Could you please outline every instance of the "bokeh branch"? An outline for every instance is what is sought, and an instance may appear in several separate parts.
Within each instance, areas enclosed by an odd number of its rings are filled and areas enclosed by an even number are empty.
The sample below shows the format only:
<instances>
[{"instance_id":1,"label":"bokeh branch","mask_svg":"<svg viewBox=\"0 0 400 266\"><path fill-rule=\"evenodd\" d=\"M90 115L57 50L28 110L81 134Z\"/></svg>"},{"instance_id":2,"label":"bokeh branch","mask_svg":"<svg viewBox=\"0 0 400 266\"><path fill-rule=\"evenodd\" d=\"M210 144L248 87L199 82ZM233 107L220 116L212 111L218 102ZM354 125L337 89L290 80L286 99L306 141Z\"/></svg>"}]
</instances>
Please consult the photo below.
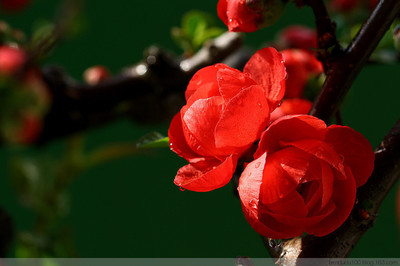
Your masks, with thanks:
<instances>
[{"instance_id":1,"label":"bokeh branch","mask_svg":"<svg viewBox=\"0 0 400 266\"><path fill-rule=\"evenodd\" d=\"M123 116L128 116L138 121L156 121L170 119L184 103L184 91L192 75L202 67L220 62L239 49L242 43L242 37L236 33L226 33L209 42L191 58L178 60L156 47L149 48L143 61L134 66L127 69L122 73L95 85L90 85L79 83L73 80L62 70L56 67L47 67L43 69L43 77L52 93L53 101L50 110L44 121L44 127L39 139L40 143L59 137L65 136L89 128L100 125Z\"/></svg>"}]
</instances>

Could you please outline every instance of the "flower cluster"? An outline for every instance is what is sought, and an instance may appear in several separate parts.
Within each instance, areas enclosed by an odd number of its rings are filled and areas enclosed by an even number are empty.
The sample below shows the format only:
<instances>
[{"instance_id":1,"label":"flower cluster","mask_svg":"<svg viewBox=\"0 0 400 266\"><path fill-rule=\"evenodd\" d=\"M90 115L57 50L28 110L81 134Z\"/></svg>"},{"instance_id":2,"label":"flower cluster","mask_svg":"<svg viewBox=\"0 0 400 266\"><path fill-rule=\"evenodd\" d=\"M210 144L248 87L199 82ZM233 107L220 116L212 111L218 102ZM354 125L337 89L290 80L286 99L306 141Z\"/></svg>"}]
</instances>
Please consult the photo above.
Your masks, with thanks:
<instances>
[{"instance_id":1,"label":"flower cluster","mask_svg":"<svg viewBox=\"0 0 400 266\"><path fill-rule=\"evenodd\" d=\"M285 51L281 54L273 48L264 48L256 53L247 63L242 73L221 63L201 69L192 78L186 90L186 104L172 120L169 131L171 149L190 163L179 170L175 178L175 184L185 189L202 192L219 188L227 184L232 177L238 164L243 164L244 169L239 180L238 190L245 216L252 227L263 236L274 238L286 238L298 236L305 232L319 236L328 234L339 227L349 215L354 204L357 187L365 183L373 169L374 154L368 141L359 133L348 127L334 125L327 127L323 121L309 115L296 115L284 116L285 112L278 116L274 115L285 94L285 87L292 88L286 92L298 97L297 85L304 83L302 72L314 72L314 67L308 67L309 59L296 71L291 70L290 60L297 56ZM254 161L248 160L249 154L253 155ZM293 71L292 82L296 85L291 85L290 74ZM285 79L288 69L289 79Z\"/></svg>"}]
</instances>

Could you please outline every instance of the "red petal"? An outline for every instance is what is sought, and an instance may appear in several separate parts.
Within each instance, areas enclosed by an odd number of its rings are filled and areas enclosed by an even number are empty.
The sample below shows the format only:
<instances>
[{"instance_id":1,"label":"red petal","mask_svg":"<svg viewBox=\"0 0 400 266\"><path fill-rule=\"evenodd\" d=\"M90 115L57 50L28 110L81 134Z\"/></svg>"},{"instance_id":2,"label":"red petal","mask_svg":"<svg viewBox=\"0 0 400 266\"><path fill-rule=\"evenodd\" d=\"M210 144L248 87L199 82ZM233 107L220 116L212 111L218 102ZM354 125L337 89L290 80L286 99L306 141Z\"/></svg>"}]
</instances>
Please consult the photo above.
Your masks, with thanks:
<instances>
[{"instance_id":1,"label":"red petal","mask_svg":"<svg viewBox=\"0 0 400 266\"><path fill-rule=\"evenodd\" d=\"M312 106L311 102L307 100L296 98L292 99L287 99L283 100L282 104L271 113L271 118L269 120L274 121L283 116L288 115L303 114L307 114L310 110Z\"/></svg>"},{"instance_id":2,"label":"red petal","mask_svg":"<svg viewBox=\"0 0 400 266\"><path fill-rule=\"evenodd\" d=\"M188 190L200 192L205 192L213 190L221 187L225 185L229 182L232 177L236 167L237 161L236 156L230 156L225 159L222 163L219 161L214 159L195 164L190 164L180 168L175 178L174 182L176 185Z\"/></svg>"},{"instance_id":3,"label":"red petal","mask_svg":"<svg viewBox=\"0 0 400 266\"><path fill-rule=\"evenodd\" d=\"M343 156L345 165L349 166L356 181L358 187L364 184L368 179L372 173L374 166L374 162L375 156L371 146L367 139L358 132L346 126L333 125L327 128L326 138L326 142L332 144L333 148L341 155Z\"/></svg>"},{"instance_id":4,"label":"red petal","mask_svg":"<svg viewBox=\"0 0 400 266\"><path fill-rule=\"evenodd\" d=\"M228 1L224 0L220 0L217 5L218 15L223 22L227 25L229 31L252 32L257 30L260 22L260 15L256 12L247 7L246 2L241 0L232 0Z\"/></svg>"},{"instance_id":5,"label":"red petal","mask_svg":"<svg viewBox=\"0 0 400 266\"><path fill-rule=\"evenodd\" d=\"M328 216L316 225L311 226L305 230L307 233L316 235L317 236L324 236L332 232L342 225L344 221L348 218L354 205L355 200L356 196L356 184L354 179L351 175L351 172L346 170L347 178L343 180L335 180L334 183L333 190L332 201L336 206L335 210Z\"/></svg>"},{"instance_id":6,"label":"red petal","mask_svg":"<svg viewBox=\"0 0 400 266\"><path fill-rule=\"evenodd\" d=\"M217 148L228 147L244 147L249 145L259 139L262 132L267 126L269 122L269 107L268 102L261 87L256 85L242 90L226 104L220 119L215 130L215 142Z\"/></svg>"},{"instance_id":7,"label":"red petal","mask_svg":"<svg viewBox=\"0 0 400 266\"><path fill-rule=\"evenodd\" d=\"M315 117L307 115L296 115L292 116L286 116L279 119L271 124L261 137L261 142L260 140L259 147L254 155L255 159L265 151L269 152L274 151L281 148L279 142L284 141L288 142L295 141L303 139L316 139L323 140L325 132L326 127L325 123L321 120Z\"/></svg>"},{"instance_id":8,"label":"red petal","mask_svg":"<svg viewBox=\"0 0 400 266\"><path fill-rule=\"evenodd\" d=\"M266 154L257 159L249 163L244 170L239 180L239 184L238 188L239 196L241 200L243 212L246 219L253 228L255 230L260 234L264 236L277 239L284 238L288 238L292 236L292 234L288 235L286 233L273 230L262 223L259 219L259 198L262 180L263 180L263 172L266 160Z\"/></svg>"},{"instance_id":9,"label":"red petal","mask_svg":"<svg viewBox=\"0 0 400 266\"><path fill-rule=\"evenodd\" d=\"M271 111L275 109L281 101L285 93L286 72L285 69L282 55L273 48L265 48L256 52L250 59L247 63L244 68L244 73L248 73L252 79L264 88L266 95L270 102L270 109Z\"/></svg>"},{"instance_id":10,"label":"red petal","mask_svg":"<svg viewBox=\"0 0 400 266\"><path fill-rule=\"evenodd\" d=\"M218 17L222 20L225 25L228 25L227 8L227 0L219 0L217 6L217 11Z\"/></svg>"},{"instance_id":11,"label":"red petal","mask_svg":"<svg viewBox=\"0 0 400 266\"><path fill-rule=\"evenodd\" d=\"M220 93L223 98L227 101L237 95L243 89L257 84L252 79L238 70L228 67L224 68L218 69L217 77L219 88Z\"/></svg>"},{"instance_id":12,"label":"red petal","mask_svg":"<svg viewBox=\"0 0 400 266\"><path fill-rule=\"evenodd\" d=\"M269 210L271 206L268 206L268 210L262 211L263 213L261 220L263 222L275 230L285 232L290 228L297 229L295 232L299 230L302 232L308 227L318 223L329 215L335 208L331 208L330 212L323 213L319 215L315 216L307 216L307 209L304 204L303 198L295 191L283 199L277 202L278 204L276 205L274 210ZM273 224L268 217L272 217L278 222ZM286 213L279 213L280 208L286 211ZM297 215L293 215L293 213L304 214L303 216ZM299 234L295 235L290 236L295 237L299 235ZM300 208L301 212L296 208Z\"/></svg>"},{"instance_id":13,"label":"red petal","mask_svg":"<svg viewBox=\"0 0 400 266\"><path fill-rule=\"evenodd\" d=\"M213 96L220 96L218 88L217 77L217 73L219 69L228 66L221 64L217 64L215 65L206 67L201 69L194 74L189 83L185 92L185 97L187 101L187 106L190 107L192 103L199 99L204 99L209 98Z\"/></svg>"},{"instance_id":14,"label":"red petal","mask_svg":"<svg viewBox=\"0 0 400 266\"><path fill-rule=\"evenodd\" d=\"M331 169L329 165L323 161L320 161L322 172L321 178L322 182L322 197L321 208L325 207L331 198L333 190L334 175L333 174Z\"/></svg>"},{"instance_id":15,"label":"red petal","mask_svg":"<svg viewBox=\"0 0 400 266\"><path fill-rule=\"evenodd\" d=\"M317 181L313 181L306 183L302 185L302 191L301 193L308 209L309 213L311 213L316 207L319 211L321 206L317 203L321 202L322 192L320 181L319 180Z\"/></svg>"},{"instance_id":16,"label":"red petal","mask_svg":"<svg viewBox=\"0 0 400 266\"><path fill-rule=\"evenodd\" d=\"M201 156L193 151L188 145L182 129L181 113L177 113L179 114L175 115L171 122L168 132L170 147L172 151L173 151L190 162L194 159L195 160L201 158Z\"/></svg>"},{"instance_id":17,"label":"red petal","mask_svg":"<svg viewBox=\"0 0 400 266\"><path fill-rule=\"evenodd\" d=\"M312 155L319 159L323 160L333 167L338 171L344 176L346 176L344 170L344 166L342 160L335 150L326 143L322 141L315 139L304 139L299 141L287 142L281 141L281 144L285 146L291 146L295 147Z\"/></svg>"},{"instance_id":18,"label":"red petal","mask_svg":"<svg viewBox=\"0 0 400 266\"><path fill-rule=\"evenodd\" d=\"M266 156L266 161L264 168L260 195L260 199L263 204L271 204L281 199L296 190L296 188L305 176L309 165L308 161L309 157L307 154L294 148L287 148ZM264 155L259 158L264 158Z\"/></svg>"},{"instance_id":19,"label":"red petal","mask_svg":"<svg viewBox=\"0 0 400 266\"><path fill-rule=\"evenodd\" d=\"M286 82L286 87L285 98L292 98L303 97L303 92L307 84L308 80L312 77L323 73L323 69L322 64L314 55L304 50L298 49L288 49L281 52L283 57L285 61L285 65L288 76Z\"/></svg>"},{"instance_id":20,"label":"red petal","mask_svg":"<svg viewBox=\"0 0 400 266\"><path fill-rule=\"evenodd\" d=\"M214 131L216 125L220 118L223 106L223 101L222 97L210 97L212 98L198 100L192 104L183 116L183 127L185 136L188 141L188 145L196 152L205 156L215 156L219 154L215 147Z\"/></svg>"}]
</instances>

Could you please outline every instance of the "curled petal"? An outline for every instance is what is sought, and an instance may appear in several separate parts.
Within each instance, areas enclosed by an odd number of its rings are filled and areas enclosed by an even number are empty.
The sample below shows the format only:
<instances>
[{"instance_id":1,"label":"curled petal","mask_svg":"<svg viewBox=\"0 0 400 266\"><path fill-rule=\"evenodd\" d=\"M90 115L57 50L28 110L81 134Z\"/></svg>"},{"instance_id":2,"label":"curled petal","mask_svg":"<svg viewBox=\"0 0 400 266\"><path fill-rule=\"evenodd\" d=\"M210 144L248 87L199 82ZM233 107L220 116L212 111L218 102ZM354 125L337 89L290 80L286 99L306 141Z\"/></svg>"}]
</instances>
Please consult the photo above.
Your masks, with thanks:
<instances>
[{"instance_id":1,"label":"curled petal","mask_svg":"<svg viewBox=\"0 0 400 266\"><path fill-rule=\"evenodd\" d=\"M303 152L295 148L287 148L266 156L266 161L264 168L261 188L260 199L263 204L271 204L281 199L296 190L297 186L301 183L307 172L309 164L308 160L309 156ZM259 158L264 158L264 155Z\"/></svg>"},{"instance_id":2,"label":"curled petal","mask_svg":"<svg viewBox=\"0 0 400 266\"><path fill-rule=\"evenodd\" d=\"M317 236L324 236L332 232L338 228L347 218L350 214L353 208L356 196L356 184L350 170L346 168L346 173L349 177L343 180L335 180L334 183L333 190L332 201L335 205L335 210L319 223L315 225L305 228L304 232L305 231L310 234L313 234Z\"/></svg>"},{"instance_id":3,"label":"curled petal","mask_svg":"<svg viewBox=\"0 0 400 266\"><path fill-rule=\"evenodd\" d=\"M218 64L206 67L201 69L194 74L189 83L185 92L185 97L187 101L187 106L190 107L196 100L209 98L213 96L219 96L219 93L217 79L217 74L218 70L227 66L223 64Z\"/></svg>"},{"instance_id":4,"label":"curled petal","mask_svg":"<svg viewBox=\"0 0 400 266\"><path fill-rule=\"evenodd\" d=\"M291 146L295 147L312 155L319 159L323 160L333 167L338 171L345 177L346 176L345 172L342 158L338 155L336 151L324 142L319 140L311 139L305 139L292 142L286 142L282 141L282 145L287 146ZM323 171L324 174L324 168Z\"/></svg>"},{"instance_id":5,"label":"curled petal","mask_svg":"<svg viewBox=\"0 0 400 266\"><path fill-rule=\"evenodd\" d=\"M275 109L281 101L285 93L286 72L282 55L273 48L268 47L257 51L250 59L247 63L244 68L244 73L248 73L253 80L264 88L266 95L270 102L270 109L271 111Z\"/></svg>"},{"instance_id":6,"label":"curled petal","mask_svg":"<svg viewBox=\"0 0 400 266\"><path fill-rule=\"evenodd\" d=\"M217 148L224 147L245 147L256 141L269 123L269 107L267 99L264 96L263 89L259 86L255 85L242 90L226 104L220 119L215 128L215 142Z\"/></svg>"},{"instance_id":7,"label":"curled petal","mask_svg":"<svg viewBox=\"0 0 400 266\"><path fill-rule=\"evenodd\" d=\"M217 78L220 93L226 102L237 95L243 89L257 84L247 75L238 70L229 67L218 69Z\"/></svg>"},{"instance_id":8,"label":"curled petal","mask_svg":"<svg viewBox=\"0 0 400 266\"><path fill-rule=\"evenodd\" d=\"M289 142L304 139L316 139L323 140L326 128L326 124L321 120L315 117L307 115L294 115L292 116L286 116L279 119L272 123L268 128L263 134L260 141L259 146L254 156L256 158L266 151L271 152L277 150L281 147L280 143L283 141Z\"/></svg>"},{"instance_id":9,"label":"curled petal","mask_svg":"<svg viewBox=\"0 0 400 266\"><path fill-rule=\"evenodd\" d=\"M346 126L333 125L327 128L326 138L326 142L331 144L333 148L338 153L343 156L345 165L349 166L356 181L357 187L363 185L371 175L374 167L374 162L375 156L371 146L367 139L358 132Z\"/></svg>"},{"instance_id":10,"label":"curled petal","mask_svg":"<svg viewBox=\"0 0 400 266\"><path fill-rule=\"evenodd\" d=\"M285 232L276 231L261 222L259 214L260 201L259 197L260 193L261 184L263 180L263 171L265 166L266 158L266 153L259 158L249 163L243 172L239 180L239 184L238 189L239 195L242 205L243 212L246 219L253 228L255 230L260 234L264 236L273 238L278 239L291 237L292 234L288 234ZM297 233L301 234L301 231Z\"/></svg>"},{"instance_id":11,"label":"curled petal","mask_svg":"<svg viewBox=\"0 0 400 266\"><path fill-rule=\"evenodd\" d=\"M258 30L258 24L262 22L259 14L251 9L246 5L246 1L238 0L221 0L218 2L217 9L219 18L223 21L230 31L245 32L252 32Z\"/></svg>"},{"instance_id":12,"label":"curled petal","mask_svg":"<svg viewBox=\"0 0 400 266\"><path fill-rule=\"evenodd\" d=\"M177 113L179 114L175 115L171 122L168 132L170 147L172 151L173 151L190 162L196 161L202 158L199 154L195 153L189 146L183 132L182 126L181 113Z\"/></svg>"},{"instance_id":13,"label":"curled petal","mask_svg":"<svg viewBox=\"0 0 400 266\"><path fill-rule=\"evenodd\" d=\"M311 110L312 104L310 101L303 99L298 98L295 98L291 99L287 99L283 100L282 104L278 107L271 113L271 117L270 120L273 121L277 120L279 118L287 115L306 114Z\"/></svg>"},{"instance_id":14,"label":"curled petal","mask_svg":"<svg viewBox=\"0 0 400 266\"><path fill-rule=\"evenodd\" d=\"M211 159L203 161L199 163L195 163L187 165L179 169L174 181L176 185L188 190L200 192L205 192L213 190L221 187L225 185L229 182L232 177L236 167L237 161L237 157L233 155L228 157L222 162L215 159Z\"/></svg>"},{"instance_id":15,"label":"curled petal","mask_svg":"<svg viewBox=\"0 0 400 266\"><path fill-rule=\"evenodd\" d=\"M188 141L188 145L195 151L205 156L215 156L218 152L215 147L214 129L221 115L224 101L221 96L217 97L213 97L206 99L202 99L198 100L189 107L182 117L183 123L183 128L185 136Z\"/></svg>"}]
</instances>

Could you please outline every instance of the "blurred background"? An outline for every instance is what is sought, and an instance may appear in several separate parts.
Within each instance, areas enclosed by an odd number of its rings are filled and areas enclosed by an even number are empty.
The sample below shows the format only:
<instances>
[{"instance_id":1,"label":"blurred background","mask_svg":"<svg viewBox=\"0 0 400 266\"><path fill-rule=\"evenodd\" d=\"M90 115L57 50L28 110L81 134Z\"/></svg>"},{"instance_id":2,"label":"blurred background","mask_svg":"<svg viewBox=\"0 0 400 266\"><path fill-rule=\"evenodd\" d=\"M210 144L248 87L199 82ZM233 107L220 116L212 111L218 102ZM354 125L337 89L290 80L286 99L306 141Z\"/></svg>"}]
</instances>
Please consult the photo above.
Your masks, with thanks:
<instances>
[{"instance_id":1,"label":"blurred background","mask_svg":"<svg viewBox=\"0 0 400 266\"><path fill-rule=\"evenodd\" d=\"M208 193L182 191L172 183L177 170L187 163L167 148L159 148L145 153L128 156L95 166L79 174L69 187L69 212L58 226L69 229L63 232L68 235L78 257L192 257L196 258L211 257L234 257L238 256L267 257L267 252L259 236L246 221L241 210L240 201L234 196L232 184ZM155 44L178 55L183 54L171 37L171 28L180 25L182 16L187 12L194 9L208 12L216 18L218 26L225 28L222 22L218 20L216 12L217 0L190 1L124 0L115 1L85 0L82 5L81 28L78 34L60 43L45 63L59 65L75 78L81 80L84 70L93 65L105 65L114 73L141 60L145 49ZM354 84L351 92L344 102L342 110L344 123L362 133L375 148L399 117L400 81L400 65L371 64L366 66ZM0 205L11 215L17 232L30 231L35 223L35 213L21 204L11 180L10 163L17 155L33 158L48 158L47 164L51 165L52 161L62 157L66 144L65 139L58 139L39 147L21 148L5 146L0 147ZM386 198L376 223L363 237L352 253L351 257L400 257L400 235L395 206L397 186ZM145 124L126 119L121 119L85 133L85 149L90 150L100 146L116 142L134 142L147 133L154 131L167 135L169 123ZM53 20L59 10L61 0L34 0L27 8L17 13L0 13L0 19L29 34L40 20ZM307 8L297 9L294 4L289 4L282 18L273 26L245 35L245 45L257 49L274 38L279 30L291 24L314 25L312 12ZM10 257L27 255L14 244L9 254Z\"/></svg>"}]
</instances>

